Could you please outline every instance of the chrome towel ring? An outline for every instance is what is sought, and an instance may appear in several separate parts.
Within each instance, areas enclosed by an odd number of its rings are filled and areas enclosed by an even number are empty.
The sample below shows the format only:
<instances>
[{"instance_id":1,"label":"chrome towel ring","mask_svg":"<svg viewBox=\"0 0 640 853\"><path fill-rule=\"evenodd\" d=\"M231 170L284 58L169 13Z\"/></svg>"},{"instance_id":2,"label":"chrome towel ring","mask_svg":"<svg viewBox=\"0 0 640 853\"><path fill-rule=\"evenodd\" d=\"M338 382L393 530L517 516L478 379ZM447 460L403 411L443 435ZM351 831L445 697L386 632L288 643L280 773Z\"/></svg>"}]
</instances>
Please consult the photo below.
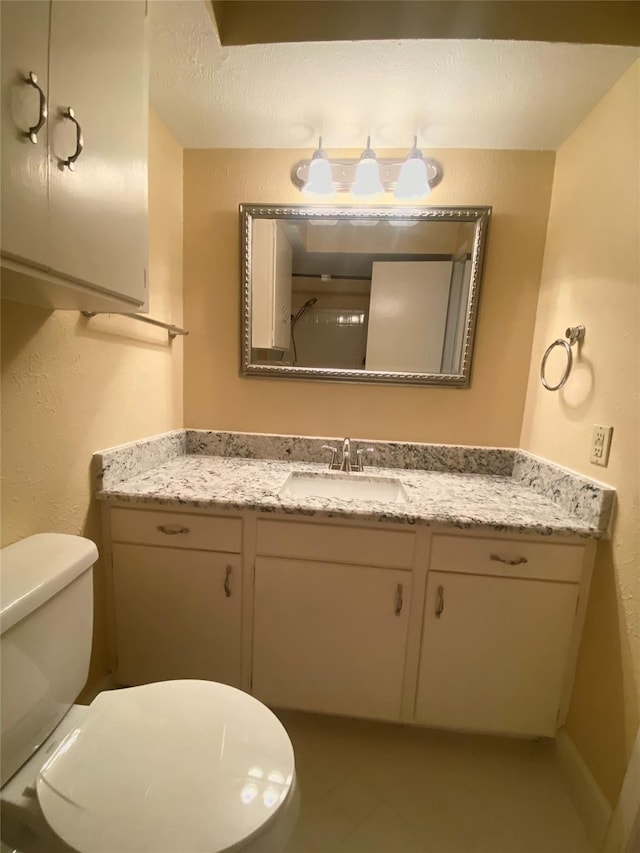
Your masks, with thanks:
<instances>
[{"instance_id":1,"label":"chrome towel ring","mask_svg":"<svg viewBox=\"0 0 640 853\"><path fill-rule=\"evenodd\" d=\"M565 339L560 338L554 341L546 350L543 356L540 369L540 377L543 387L550 391L556 391L563 387L567 380L571 372L573 359L571 347L584 339L585 333L585 327L581 325L567 328L565 332ZM552 350L558 346L563 346L567 355L567 363L560 381L555 385L549 385L545 376L545 372L547 360Z\"/></svg>"}]
</instances>

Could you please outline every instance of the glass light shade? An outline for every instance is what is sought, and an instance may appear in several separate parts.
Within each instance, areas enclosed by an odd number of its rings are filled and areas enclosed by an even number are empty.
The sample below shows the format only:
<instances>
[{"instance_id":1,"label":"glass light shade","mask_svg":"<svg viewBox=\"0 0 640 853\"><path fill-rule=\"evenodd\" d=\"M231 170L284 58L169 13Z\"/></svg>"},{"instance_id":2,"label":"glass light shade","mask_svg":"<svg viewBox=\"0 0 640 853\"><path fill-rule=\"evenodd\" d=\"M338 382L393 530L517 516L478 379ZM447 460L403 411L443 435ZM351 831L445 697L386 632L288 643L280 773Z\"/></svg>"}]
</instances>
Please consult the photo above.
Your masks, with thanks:
<instances>
[{"instance_id":1,"label":"glass light shade","mask_svg":"<svg viewBox=\"0 0 640 853\"><path fill-rule=\"evenodd\" d=\"M308 178L301 191L306 197L329 196L335 194L335 188L332 177L331 166L327 158L320 156L314 157L309 164Z\"/></svg>"},{"instance_id":2,"label":"glass light shade","mask_svg":"<svg viewBox=\"0 0 640 853\"><path fill-rule=\"evenodd\" d=\"M428 180L426 164L421 156L409 156L402 166L400 172L394 195L397 199L406 200L414 200L428 196L431 190Z\"/></svg>"},{"instance_id":3,"label":"glass light shade","mask_svg":"<svg viewBox=\"0 0 640 853\"><path fill-rule=\"evenodd\" d=\"M384 193L384 189L380 180L379 167L376 158L364 157L357 164L355 179L351 192L354 197L363 199L368 198Z\"/></svg>"}]
</instances>

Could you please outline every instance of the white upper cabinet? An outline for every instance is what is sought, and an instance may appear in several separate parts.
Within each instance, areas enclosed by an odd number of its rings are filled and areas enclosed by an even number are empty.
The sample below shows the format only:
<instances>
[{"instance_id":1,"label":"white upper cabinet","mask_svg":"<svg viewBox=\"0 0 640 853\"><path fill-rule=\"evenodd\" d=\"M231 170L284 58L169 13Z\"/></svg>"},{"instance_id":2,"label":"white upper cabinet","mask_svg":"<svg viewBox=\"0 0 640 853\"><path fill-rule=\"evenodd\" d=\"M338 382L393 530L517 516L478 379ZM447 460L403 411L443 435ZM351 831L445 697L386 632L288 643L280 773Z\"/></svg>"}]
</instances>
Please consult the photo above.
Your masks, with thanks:
<instances>
[{"instance_id":1,"label":"white upper cabinet","mask_svg":"<svg viewBox=\"0 0 640 853\"><path fill-rule=\"evenodd\" d=\"M2 2L3 151L2 156L3 202L2 248L3 296L60 308L133 311L146 309L148 92L145 46L145 2L138 0L120 3L58 0L30 3ZM30 71L37 73L49 114L35 145L26 134L38 117L40 97L33 84L26 82Z\"/></svg>"},{"instance_id":2,"label":"white upper cabinet","mask_svg":"<svg viewBox=\"0 0 640 853\"><path fill-rule=\"evenodd\" d=\"M1 61L2 90L1 95L1 247L3 255L46 269L50 264L50 237L48 229L48 138L49 126L47 120L49 13L49 0L34 0L34 2L2 2L0 9L2 30Z\"/></svg>"}]
</instances>

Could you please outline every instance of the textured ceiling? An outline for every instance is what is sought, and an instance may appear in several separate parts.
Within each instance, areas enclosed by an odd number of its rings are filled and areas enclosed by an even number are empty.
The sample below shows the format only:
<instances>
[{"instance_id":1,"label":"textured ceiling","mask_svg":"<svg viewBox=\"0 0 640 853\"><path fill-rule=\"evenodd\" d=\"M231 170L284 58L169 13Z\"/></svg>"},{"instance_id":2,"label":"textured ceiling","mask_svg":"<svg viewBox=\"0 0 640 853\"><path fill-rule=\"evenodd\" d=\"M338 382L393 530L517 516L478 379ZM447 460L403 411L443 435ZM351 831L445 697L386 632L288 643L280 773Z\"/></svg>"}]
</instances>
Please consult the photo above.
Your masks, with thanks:
<instances>
[{"instance_id":1,"label":"textured ceiling","mask_svg":"<svg viewBox=\"0 0 640 853\"><path fill-rule=\"evenodd\" d=\"M520 149L556 149L640 54L637 47L470 40L413 40L256 45L221 47L205 0L156 0L150 3L151 102L184 148L313 148L321 132L325 149L361 148L370 133L373 147L407 149L415 132L425 152L437 147Z\"/></svg>"}]
</instances>

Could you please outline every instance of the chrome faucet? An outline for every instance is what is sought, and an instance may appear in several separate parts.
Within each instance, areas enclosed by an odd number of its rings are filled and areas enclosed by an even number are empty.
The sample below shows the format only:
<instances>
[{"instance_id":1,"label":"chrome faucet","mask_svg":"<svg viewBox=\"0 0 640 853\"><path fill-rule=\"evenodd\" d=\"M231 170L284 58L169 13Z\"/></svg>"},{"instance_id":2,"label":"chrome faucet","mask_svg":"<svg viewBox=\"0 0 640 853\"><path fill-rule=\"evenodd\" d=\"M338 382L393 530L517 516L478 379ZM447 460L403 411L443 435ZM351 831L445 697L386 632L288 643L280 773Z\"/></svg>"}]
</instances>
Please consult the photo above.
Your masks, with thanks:
<instances>
[{"instance_id":1,"label":"chrome faucet","mask_svg":"<svg viewBox=\"0 0 640 853\"><path fill-rule=\"evenodd\" d=\"M322 445L322 449L331 450L331 458L328 466L330 470L337 470L349 473L353 471L361 472L364 470L363 457L365 453L373 453L375 448L369 447L362 447L357 449L355 463L352 463L351 456L351 447L350 438L346 437L343 442L341 454L341 459L338 458L338 448L333 446L326 445Z\"/></svg>"},{"instance_id":2,"label":"chrome faucet","mask_svg":"<svg viewBox=\"0 0 640 853\"><path fill-rule=\"evenodd\" d=\"M352 471L351 456L351 451L350 440L348 437L344 439L342 449L342 458L340 466L340 471L346 472L348 473Z\"/></svg>"}]
</instances>

